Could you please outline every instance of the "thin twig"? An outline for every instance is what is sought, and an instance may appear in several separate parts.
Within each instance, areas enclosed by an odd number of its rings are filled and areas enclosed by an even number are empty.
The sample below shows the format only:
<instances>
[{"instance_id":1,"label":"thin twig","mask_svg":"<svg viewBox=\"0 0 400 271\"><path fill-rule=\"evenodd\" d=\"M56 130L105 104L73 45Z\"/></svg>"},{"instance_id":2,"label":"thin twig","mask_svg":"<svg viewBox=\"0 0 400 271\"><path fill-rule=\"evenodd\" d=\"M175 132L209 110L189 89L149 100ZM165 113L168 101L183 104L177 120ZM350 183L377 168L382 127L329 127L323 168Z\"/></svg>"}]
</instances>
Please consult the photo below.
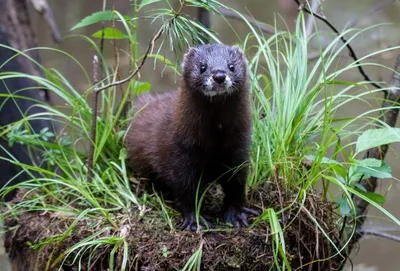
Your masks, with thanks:
<instances>
[{"instance_id":1,"label":"thin twig","mask_svg":"<svg viewBox=\"0 0 400 271\"><path fill-rule=\"evenodd\" d=\"M104 36L105 22L103 21L101 22L102 28L102 34L100 44L100 51L103 52L104 46ZM103 2L102 11L104 12L106 8L107 2L107 0L103 0Z\"/></svg>"},{"instance_id":2,"label":"thin twig","mask_svg":"<svg viewBox=\"0 0 400 271\"><path fill-rule=\"evenodd\" d=\"M97 118L97 113L98 101L97 103L98 92L94 92L93 95L93 102L92 117L91 134L90 138L91 138L89 150L87 166L88 170L88 176L87 181L91 183L93 176L94 154L94 150L96 138L96 130L97 124L96 126ZM93 59L93 85L95 86L99 82L98 69L98 57L95 55Z\"/></svg>"},{"instance_id":3,"label":"thin twig","mask_svg":"<svg viewBox=\"0 0 400 271\"><path fill-rule=\"evenodd\" d=\"M94 92L99 92L105 89L129 82L139 71L147 60L148 55L152 54L154 47L155 42L162 34L164 30L165 26L163 23L154 36L149 44L145 54L143 57L141 62L134 72L132 72L127 78L114 82L111 83L102 87L96 87L94 88Z\"/></svg>"},{"instance_id":4,"label":"thin twig","mask_svg":"<svg viewBox=\"0 0 400 271\"><path fill-rule=\"evenodd\" d=\"M180 14L185 6L186 2L186 0L183 0L180 5L180 9L179 7L178 11L173 10L172 12L175 14L175 17L180 15Z\"/></svg>"},{"instance_id":5,"label":"thin twig","mask_svg":"<svg viewBox=\"0 0 400 271\"><path fill-rule=\"evenodd\" d=\"M93 95L92 102L93 106L92 113L91 134L90 139L91 139L89 149L87 165L88 171L88 179L87 177L88 182L91 182L93 178L94 156L94 150L96 138L97 126L97 122L98 100L98 93L94 92ZM98 84L99 80L99 63L98 58L95 54L93 61L93 83L94 88ZM104 44L104 32L105 26L103 20L102 25L102 35L100 43L100 53L103 54ZM107 4L107 0L103 0L102 12L104 12L106 8ZM105 65L101 62L101 66Z\"/></svg>"},{"instance_id":6,"label":"thin twig","mask_svg":"<svg viewBox=\"0 0 400 271\"><path fill-rule=\"evenodd\" d=\"M329 26L342 41L348 49L349 51L350 57L352 57L357 65L357 67L360 73L364 78L367 81L375 87L379 89L380 89L384 88L382 86L374 82L364 70L362 66L361 66L358 58L355 53L355 52L350 44L336 28L333 24L322 15L320 15L311 11L306 7L302 4L301 4L299 0L294 0L298 5L300 10L304 10L305 12L314 16L325 23L325 24Z\"/></svg>"},{"instance_id":7,"label":"thin twig","mask_svg":"<svg viewBox=\"0 0 400 271\"><path fill-rule=\"evenodd\" d=\"M311 33L312 34L314 23L313 16L311 15L309 15L307 19L306 26L306 37L310 37ZM313 13L315 13L320 4L318 0L310 0L312 1L311 6L311 10L312 8Z\"/></svg>"},{"instance_id":8,"label":"thin twig","mask_svg":"<svg viewBox=\"0 0 400 271\"><path fill-rule=\"evenodd\" d=\"M119 80L121 80L121 78L119 66L118 62L119 62L118 58L118 54L117 43L114 35L113 40L114 57L115 65L115 70L116 78ZM115 19L114 15L115 5L115 0L112 0L112 12L113 10L112 17L112 28L115 29ZM120 84L119 86L120 88L122 98L124 95L124 89L122 84Z\"/></svg>"},{"instance_id":9,"label":"thin twig","mask_svg":"<svg viewBox=\"0 0 400 271\"><path fill-rule=\"evenodd\" d=\"M371 230L361 230L360 233L361 231L364 235L368 235L382 237L393 241L400 242L400 236L394 235L387 233Z\"/></svg>"},{"instance_id":10,"label":"thin twig","mask_svg":"<svg viewBox=\"0 0 400 271\"><path fill-rule=\"evenodd\" d=\"M46 0L39 1L35 0L30 0L31 3L34 9L42 16L49 26L50 27L53 39L58 44L61 40L61 35L58 28L52 11Z\"/></svg>"}]
</instances>

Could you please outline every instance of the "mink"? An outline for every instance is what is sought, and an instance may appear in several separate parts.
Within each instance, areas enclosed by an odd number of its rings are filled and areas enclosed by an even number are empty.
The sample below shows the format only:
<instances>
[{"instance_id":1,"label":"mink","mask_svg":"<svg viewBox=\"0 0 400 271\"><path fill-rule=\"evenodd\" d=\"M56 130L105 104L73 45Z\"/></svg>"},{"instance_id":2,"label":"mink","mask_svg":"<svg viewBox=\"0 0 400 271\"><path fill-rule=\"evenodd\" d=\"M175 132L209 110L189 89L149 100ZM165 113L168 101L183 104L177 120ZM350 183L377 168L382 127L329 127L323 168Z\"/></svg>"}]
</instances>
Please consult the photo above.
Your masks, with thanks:
<instances>
[{"instance_id":1,"label":"mink","mask_svg":"<svg viewBox=\"0 0 400 271\"><path fill-rule=\"evenodd\" d=\"M148 178L163 191L169 191L183 214L183 222L179 229L197 230L195 194L198 193L199 199L206 186L213 182L221 183L225 196L222 210L225 223L231 223L234 227L248 226L247 213L255 213L250 209L245 207L245 186L248 173L249 153L251 138L252 120L248 71L248 64L245 54L239 47L220 44L209 44L190 47L184 56L180 86L178 91L167 92L156 94L147 93L136 98L135 105L136 115L132 122L126 137L127 148L134 170L144 177ZM200 223L201 227L213 227L212 223L202 217Z\"/></svg>"}]
</instances>

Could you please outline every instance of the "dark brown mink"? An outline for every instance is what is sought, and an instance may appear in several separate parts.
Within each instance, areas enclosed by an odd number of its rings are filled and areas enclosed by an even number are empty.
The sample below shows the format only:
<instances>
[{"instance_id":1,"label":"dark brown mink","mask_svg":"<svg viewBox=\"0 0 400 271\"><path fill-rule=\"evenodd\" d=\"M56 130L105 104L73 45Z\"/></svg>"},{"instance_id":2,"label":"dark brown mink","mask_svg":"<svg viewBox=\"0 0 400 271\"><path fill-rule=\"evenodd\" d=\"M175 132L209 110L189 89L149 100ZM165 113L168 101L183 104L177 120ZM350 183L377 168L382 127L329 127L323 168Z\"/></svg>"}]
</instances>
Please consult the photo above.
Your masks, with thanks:
<instances>
[{"instance_id":1,"label":"dark brown mink","mask_svg":"<svg viewBox=\"0 0 400 271\"><path fill-rule=\"evenodd\" d=\"M223 209L225 223L230 223L236 227L248 226L246 212L255 212L245 207L245 185L247 176L252 122L247 60L245 55L239 47L220 44L194 46L189 48L184 57L183 64L183 73L178 91L155 94L148 93L138 97L135 102L136 116L133 120L126 139L128 151L134 170L144 177L151 179L157 188L170 193L183 213L183 222L180 229L196 230L195 201L197 188L200 197L207 185L215 181L222 185L225 195ZM199 226L206 227L213 226L212 223L202 218Z\"/></svg>"}]
</instances>

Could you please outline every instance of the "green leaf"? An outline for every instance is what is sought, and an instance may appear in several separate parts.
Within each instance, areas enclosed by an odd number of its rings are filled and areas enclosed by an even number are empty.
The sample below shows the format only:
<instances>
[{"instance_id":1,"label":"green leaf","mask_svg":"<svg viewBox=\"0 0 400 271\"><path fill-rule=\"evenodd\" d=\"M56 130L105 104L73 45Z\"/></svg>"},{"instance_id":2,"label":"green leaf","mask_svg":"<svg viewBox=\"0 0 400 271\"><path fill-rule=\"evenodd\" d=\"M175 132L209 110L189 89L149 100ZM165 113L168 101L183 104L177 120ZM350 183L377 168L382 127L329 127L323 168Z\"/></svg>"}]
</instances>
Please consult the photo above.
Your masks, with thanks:
<instances>
[{"instance_id":1,"label":"green leaf","mask_svg":"<svg viewBox=\"0 0 400 271\"><path fill-rule=\"evenodd\" d=\"M361 184L360 183L356 183L355 186L357 188L362 191L367 192L366 188Z\"/></svg>"},{"instance_id":2,"label":"green leaf","mask_svg":"<svg viewBox=\"0 0 400 271\"><path fill-rule=\"evenodd\" d=\"M332 164L331 167L332 170L338 175L343 178L346 178L347 173L347 169L342 166L343 165L337 164Z\"/></svg>"},{"instance_id":3,"label":"green leaf","mask_svg":"<svg viewBox=\"0 0 400 271\"><path fill-rule=\"evenodd\" d=\"M127 156L127 150L125 148L121 148L119 156L119 160L125 160Z\"/></svg>"},{"instance_id":4,"label":"green leaf","mask_svg":"<svg viewBox=\"0 0 400 271\"><path fill-rule=\"evenodd\" d=\"M363 166L358 166L355 171L356 172L358 173L367 175L378 178L392 178L391 169L389 165L383 161L381 161L376 159L368 158L369 162L371 166L366 165L367 166L364 166L367 159L361 161L365 162L360 164ZM373 160L379 161L379 164L372 161ZM373 165L378 165L376 166L372 166Z\"/></svg>"},{"instance_id":5,"label":"green leaf","mask_svg":"<svg viewBox=\"0 0 400 271\"><path fill-rule=\"evenodd\" d=\"M102 11L94 13L93 14L88 16L81 20L81 22L80 22L72 28L70 29L73 30L86 26L103 21L107 21L112 20L112 11L110 10L106 10L108 11Z\"/></svg>"},{"instance_id":6,"label":"green leaf","mask_svg":"<svg viewBox=\"0 0 400 271\"><path fill-rule=\"evenodd\" d=\"M144 93L150 91L151 87L151 84L147 82L144 82L132 80L130 81L135 85L133 85L134 87L133 88L136 95L139 95Z\"/></svg>"},{"instance_id":7,"label":"green leaf","mask_svg":"<svg viewBox=\"0 0 400 271\"><path fill-rule=\"evenodd\" d=\"M347 215L347 213L348 215L351 209L348 203L346 198L344 197L341 198L336 200L336 202L339 206L340 214L343 216Z\"/></svg>"},{"instance_id":8,"label":"green leaf","mask_svg":"<svg viewBox=\"0 0 400 271\"><path fill-rule=\"evenodd\" d=\"M163 257L166 257L164 258L168 257L169 253L168 248L165 246L163 246L162 249L162 253Z\"/></svg>"},{"instance_id":9,"label":"green leaf","mask_svg":"<svg viewBox=\"0 0 400 271\"><path fill-rule=\"evenodd\" d=\"M176 74L180 75L180 71L177 68L175 64L174 64L169 60L163 56L158 54L151 54L147 56L150 58L154 58L161 61L162 62L172 69L173 69Z\"/></svg>"},{"instance_id":10,"label":"green leaf","mask_svg":"<svg viewBox=\"0 0 400 271\"><path fill-rule=\"evenodd\" d=\"M357 182L364 179L369 179L371 175L364 173L353 172L353 173L350 178L350 182Z\"/></svg>"},{"instance_id":11,"label":"green leaf","mask_svg":"<svg viewBox=\"0 0 400 271\"><path fill-rule=\"evenodd\" d=\"M125 39L128 37L125 35L119 30L115 28L104 28L104 39ZM91 35L97 38L102 38L103 32L103 30L100 30Z\"/></svg>"},{"instance_id":12,"label":"green leaf","mask_svg":"<svg viewBox=\"0 0 400 271\"><path fill-rule=\"evenodd\" d=\"M363 195L374 202L381 205L385 203L385 197L379 194L371 192L366 192L357 188L356 187L356 191Z\"/></svg>"},{"instance_id":13,"label":"green leaf","mask_svg":"<svg viewBox=\"0 0 400 271\"><path fill-rule=\"evenodd\" d=\"M140 8L141 8L150 4L157 3L155 2L159 2L162 0L142 0L141 5L140 3Z\"/></svg>"},{"instance_id":14,"label":"green leaf","mask_svg":"<svg viewBox=\"0 0 400 271\"><path fill-rule=\"evenodd\" d=\"M354 189L348 186L346 186L346 189L347 191L352 193L364 200L369 202L372 205L378 209L382 212L394 222L398 225L400 225L400 221L394 216L379 204L378 204L365 195L363 194L366 192L363 192L357 189Z\"/></svg>"},{"instance_id":15,"label":"green leaf","mask_svg":"<svg viewBox=\"0 0 400 271\"><path fill-rule=\"evenodd\" d=\"M113 12L110 10L105 10L107 11L102 11L94 13L93 14L88 16L83 19L70 30L74 30L83 27L100 22L105 21L111 21L113 18ZM127 21L132 19L128 16L123 16L123 18Z\"/></svg>"},{"instance_id":16,"label":"green leaf","mask_svg":"<svg viewBox=\"0 0 400 271\"><path fill-rule=\"evenodd\" d=\"M373 158L365 158L367 159L360 160L356 160L358 164L359 164L366 167L380 167L382 164L382 160L377 159Z\"/></svg>"},{"instance_id":17,"label":"green leaf","mask_svg":"<svg viewBox=\"0 0 400 271\"><path fill-rule=\"evenodd\" d=\"M374 147L378 147L382 145L390 144L396 142L400 142L400 128L396 128L386 127L388 128L374 129L367 130L358 138L356 146L356 154Z\"/></svg>"},{"instance_id":18,"label":"green leaf","mask_svg":"<svg viewBox=\"0 0 400 271\"><path fill-rule=\"evenodd\" d=\"M340 166L340 163L335 160L325 157L324 156L321 160L321 164L339 164ZM305 158L312 160L310 161L314 161L318 158L316 156L312 155L306 155Z\"/></svg>"}]
</instances>

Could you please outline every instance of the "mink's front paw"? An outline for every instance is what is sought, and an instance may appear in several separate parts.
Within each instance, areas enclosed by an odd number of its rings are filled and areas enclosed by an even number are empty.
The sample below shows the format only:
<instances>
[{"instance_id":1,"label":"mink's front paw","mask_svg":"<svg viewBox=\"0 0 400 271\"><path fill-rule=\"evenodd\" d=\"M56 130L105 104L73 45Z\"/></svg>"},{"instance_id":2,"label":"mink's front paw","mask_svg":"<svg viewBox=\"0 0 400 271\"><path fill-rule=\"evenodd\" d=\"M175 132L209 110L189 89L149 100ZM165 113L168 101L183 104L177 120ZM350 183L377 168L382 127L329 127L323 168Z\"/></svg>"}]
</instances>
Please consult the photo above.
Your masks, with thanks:
<instances>
[{"instance_id":1,"label":"mink's front paw","mask_svg":"<svg viewBox=\"0 0 400 271\"><path fill-rule=\"evenodd\" d=\"M259 215L259 213L255 210L249 208L243 207L244 206L240 207L228 206L230 207L227 207L224 213L224 222L232 224L235 228L241 228L242 226L247 227L249 226L246 213L254 214L255 215Z\"/></svg>"},{"instance_id":2,"label":"mink's front paw","mask_svg":"<svg viewBox=\"0 0 400 271\"><path fill-rule=\"evenodd\" d=\"M189 215L184 215L184 219L182 224L179 227L180 230L186 230L193 231L197 231L198 227L195 214L187 214ZM201 229L213 229L215 226L212 222L200 216L199 219L199 225Z\"/></svg>"}]
</instances>

